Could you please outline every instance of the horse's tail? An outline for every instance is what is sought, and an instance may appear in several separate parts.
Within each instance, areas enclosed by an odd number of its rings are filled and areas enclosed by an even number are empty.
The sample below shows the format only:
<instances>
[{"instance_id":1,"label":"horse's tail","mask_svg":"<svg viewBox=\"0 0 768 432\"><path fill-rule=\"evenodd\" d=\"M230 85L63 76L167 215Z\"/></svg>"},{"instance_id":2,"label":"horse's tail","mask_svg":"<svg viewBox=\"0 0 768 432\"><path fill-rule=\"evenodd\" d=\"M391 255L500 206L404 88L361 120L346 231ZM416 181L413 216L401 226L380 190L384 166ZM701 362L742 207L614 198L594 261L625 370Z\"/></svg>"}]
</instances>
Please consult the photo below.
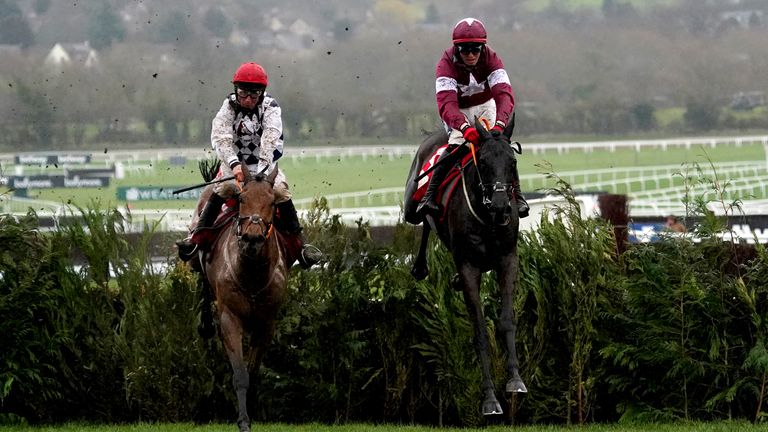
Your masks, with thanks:
<instances>
[{"instance_id":1,"label":"horse's tail","mask_svg":"<svg viewBox=\"0 0 768 432\"><path fill-rule=\"evenodd\" d=\"M198 167L201 174L205 182L209 182L213 180L216 176L218 172L220 164L219 159L215 157L212 159L203 159L198 162Z\"/></svg>"}]
</instances>

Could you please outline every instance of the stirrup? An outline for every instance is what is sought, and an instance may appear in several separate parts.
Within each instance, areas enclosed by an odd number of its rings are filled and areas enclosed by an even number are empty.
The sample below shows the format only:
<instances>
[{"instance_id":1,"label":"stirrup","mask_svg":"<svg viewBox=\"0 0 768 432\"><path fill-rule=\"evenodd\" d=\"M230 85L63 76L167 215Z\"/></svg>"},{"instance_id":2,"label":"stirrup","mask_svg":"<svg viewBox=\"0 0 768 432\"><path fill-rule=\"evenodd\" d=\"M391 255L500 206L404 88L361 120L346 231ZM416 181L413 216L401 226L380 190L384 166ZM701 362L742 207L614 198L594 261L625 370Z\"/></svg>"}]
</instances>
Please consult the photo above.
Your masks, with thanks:
<instances>
[{"instance_id":1,"label":"stirrup","mask_svg":"<svg viewBox=\"0 0 768 432\"><path fill-rule=\"evenodd\" d=\"M299 263L303 268L307 269L318 263L322 261L324 257L324 255L320 249L315 246L311 244L303 244L299 257Z\"/></svg>"},{"instance_id":2,"label":"stirrup","mask_svg":"<svg viewBox=\"0 0 768 432\"><path fill-rule=\"evenodd\" d=\"M440 210L438 205L432 200L428 200L420 203L416 210L416 215L423 218L428 214L437 214Z\"/></svg>"},{"instance_id":3,"label":"stirrup","mask_svg":"<svg viewBox=\"0 0 768 432\"><path fill-rule=\"evenodd\" d=\"M524 207L520 206L520 201L518 201L518 212L519 218L524 218L529 216L530 208L530 207L526 201L523 201Z\"/></svg>"}]
</instances>

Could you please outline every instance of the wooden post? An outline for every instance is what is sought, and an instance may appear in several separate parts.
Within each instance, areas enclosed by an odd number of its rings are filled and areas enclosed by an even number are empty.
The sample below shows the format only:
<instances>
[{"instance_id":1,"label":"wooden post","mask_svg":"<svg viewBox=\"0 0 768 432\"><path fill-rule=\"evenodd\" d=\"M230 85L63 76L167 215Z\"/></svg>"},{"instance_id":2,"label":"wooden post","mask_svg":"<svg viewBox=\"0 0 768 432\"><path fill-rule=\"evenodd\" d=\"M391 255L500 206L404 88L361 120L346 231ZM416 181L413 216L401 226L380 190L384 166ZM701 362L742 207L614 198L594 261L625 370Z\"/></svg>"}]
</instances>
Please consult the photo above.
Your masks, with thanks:
<instances>
[{"instance_id":1,"label":"wooden post","mask_svg":"<svg viewBox=\"0 0 768 432\"><path fill-rule=\"evenodd\" d=\"M598 196L598 201L601 217L609 222L613 227L616 240L616 251L618 257L626 250L628 239L628 228L629 214L626 195L608 194Z\"/></svg>"}]
</instances>

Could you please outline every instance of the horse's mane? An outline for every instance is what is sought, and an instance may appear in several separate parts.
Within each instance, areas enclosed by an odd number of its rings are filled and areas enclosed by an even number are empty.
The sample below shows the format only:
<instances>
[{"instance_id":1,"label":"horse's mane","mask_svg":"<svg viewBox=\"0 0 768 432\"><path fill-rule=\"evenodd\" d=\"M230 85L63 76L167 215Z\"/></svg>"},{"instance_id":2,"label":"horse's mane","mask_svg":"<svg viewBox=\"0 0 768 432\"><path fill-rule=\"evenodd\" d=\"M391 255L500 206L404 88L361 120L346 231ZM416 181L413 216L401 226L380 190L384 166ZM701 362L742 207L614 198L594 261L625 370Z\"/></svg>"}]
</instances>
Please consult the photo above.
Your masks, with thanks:
<instances>
[{"instance_id":1,"label":"horse's mane","mask_svg":"<svg viewBox=\"0 0 768 432\"><path fill-rule=\"evenodd\" d=\"M431 131L427 131L422 129L422 133L424 133L424 138L420 147L428 146L428 148L436 147L444 144L447 142L448 136L443 128Z\"/></svg>"}]
</instances>

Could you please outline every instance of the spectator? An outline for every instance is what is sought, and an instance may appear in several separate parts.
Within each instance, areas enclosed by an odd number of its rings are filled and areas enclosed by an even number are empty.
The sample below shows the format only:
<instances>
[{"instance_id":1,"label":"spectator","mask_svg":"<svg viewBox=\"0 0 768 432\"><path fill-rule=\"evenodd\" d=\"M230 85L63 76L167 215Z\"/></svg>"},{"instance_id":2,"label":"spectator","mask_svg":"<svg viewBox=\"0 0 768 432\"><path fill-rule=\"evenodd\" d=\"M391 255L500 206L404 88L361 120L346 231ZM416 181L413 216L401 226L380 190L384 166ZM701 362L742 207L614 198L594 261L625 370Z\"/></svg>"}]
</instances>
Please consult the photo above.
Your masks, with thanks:
<instances>
[{"instance_id":1,"label":"spectator","mask_svg":"<svg viewBox=\"0 0 768 432\"><path fill-rule=\"evenodd\" d=\"M675 216L671 215L667 216L666 223L666 230L674 232L683 233L687 232L687 228L681 223L678 220Z\"/></svg>"}]
</instances>

